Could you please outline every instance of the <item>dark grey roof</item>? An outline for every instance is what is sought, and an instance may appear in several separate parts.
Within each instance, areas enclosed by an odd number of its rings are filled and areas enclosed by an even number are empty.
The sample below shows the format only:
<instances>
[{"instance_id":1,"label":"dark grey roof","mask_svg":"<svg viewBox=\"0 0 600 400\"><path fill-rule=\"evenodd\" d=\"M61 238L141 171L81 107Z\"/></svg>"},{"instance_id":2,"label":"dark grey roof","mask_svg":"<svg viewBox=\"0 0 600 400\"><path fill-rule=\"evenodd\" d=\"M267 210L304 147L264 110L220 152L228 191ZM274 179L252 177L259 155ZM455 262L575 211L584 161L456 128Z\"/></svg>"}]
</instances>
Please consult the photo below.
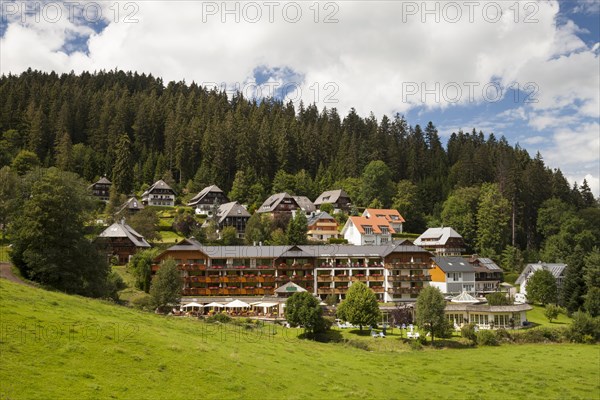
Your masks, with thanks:
<instances>
[{"instance_id":1,"label":"dark grey roof","mask_svg":"<svg viewBox=\"0 0 600 400\"><path fill-rule=\"evenodd\" d=\"M133 228L126 224L120 222L116 222L104 230L98 237L98 239L103 238L116 238L125 237L129 238L136 247L140 247L147 248L151 247L149 243L145 240L143 236L136 232Z\"/></svg>"},{"instance_id":2,"label":"dark grey roof","mask_svg":"<svg viewBox=\"0 0 600 400\"><path fill-rule=\"evenodd\" d=\"M291 196L287 193L283 192L284 193L278 193L270 196L256 211L260 213L273 212L280 203L285 199L290 199L297 204L296 200Z\"/></svg>"},{"instance_id":3,"label":"dark grey roof","mask_svg":"<svg viewBox=\"0 0 600 400\"><path fill-rule=\"evenodd\" d=\"M141 210L145 208L141 201L138 201L136 197L130 197L122 206L119 210L118 213L122 212L126 209L131 210Z\"/></svg>"},{"instance_id":4,"label":"dark grey roof","mask_svg":"<svg viewBox=\"0 0 600 400\"><path fill-rule=\"evenodd\" d=\"M356 258L361 257L384 257L394 252L422 253L431 254L417 246L400 243L400 245L365 245L361 246L349 245L314 245L284 246L205 246L201 244L193 238L183 240L175 245L167 249L170 251L182 251L197 250L202 252L212 258L278 258L282 257L293 258L331 258L335 257L340 258L352 257Z\"/></svg>"},{"instance_id":5,"label":"dark grey roof","mask_svg":"<svg viewBox=\"0 0 600 400\"><path fill-rule=\"evenodd\" d=\"M174 195L176 193L175 192L167 183L162 180L160 180L156 182L142 194L145 196L153 191L157 189L168 190L172 191Z\"/></svg>"},{"instance_id":6,"label":"dark grey roof","mask_svg":"<svg viewBox=\"0 0 600 400\"><path fill-rule=\"evenodd\" d=\"M462 257L434 257L433 259L436 265L437 265L445 272L475 272L473 265L466 259Z\"/></svg>"},{"instance_id":7,"label":"dark grey roof","mask_svg":"<svg viewBox=\"0 0 600 400\"><path fill-rule=\"evenodd\" d=\"M555 278L559 278L560 276L564 274L567 264L561 263L547 263L539 262L526 265L526 266L515 282L516 284L520 284L524 282L529 276L539 270L546 270L550 271Z\"/></svg>"},{"instance_id":8,"label":"dark grey roof","mask_svg":"<svg viewBox=\"0 0 600 400\"><path fill-rule=\"evenodd\" d=\"M326 212L320 212L315 214L314 214L308 218L307 223L308 226L315 224L318 221L322 219L335 219L331 215Z\"/></svg>"},{"instance_id":9,"label":"dark grey roof","mask_svg":"<svg viewBox=\"0 0 600 400\"><path fill-rule=\"evenodd\" d=\"M97 184L107 184L111 185L113 183L106 178L107 177L103 177L101 178L96 182L94 183Z\"/></svg>"},{"instance_id":10,"label":"dark grey roof","mask_svg":"<svg viewBox=\"0 0 600 400\"><path fill-rule=\"evenodd\" d=\"M293 196L293 197L296 202L305 213L311 213L317 210L315 206L309 198L305 196Z\"/></svg>"},{"instance_id":11,"label":"dark grey roof","mask_svg":"<svg viewBox=\"0 0 600 400\"><path fill-rule=\"evenodd\" d=\"M485 267L486 269L500 272L502 270L494 261L489 258L476 258L479 262L480 266Z\"/></svg>"},{"instance_id":12,"label":"dark grey roof","mask_svg":"<svg viewBox=\"0 0 600 400\"><path fill-rule=\"evenodd\" d=\"M315 201L314 203L315 205L319 205L327 203L337 203L339 199L339 198L344 197L349 198L349 197L346 192L342 189L337 189L339 190L332 190L323 192Z\"/></svg>"},{"instance_id":13,"label":"dark grey roof","mask_svg":"<svg viewBox=\"0 0 600 400\"><path fill-rule=\"evenodd\" d=\"M224 195L224 193L219 187L215 185L210 185L212 186L208 186L203 189L197 194L188 202L188 206L192 206L196 204L204 198L207 194L212 192L217 193L223 193L224 198L228 198Z\"/></svg>"},{"instance_id":14,"label":"dark grey roof","mask_svg":"<svg viewBox=\"0 0 600 400\"><path fill-rule=\"evenodd\" d=\"M251 216L249 212L240 204L237 202L230 202L221 205L217 211L217 215L219 219L219 223L223 222L225 218L229 216L234 217L246 217L250 218Z\"/></svg>"}]
</instances>

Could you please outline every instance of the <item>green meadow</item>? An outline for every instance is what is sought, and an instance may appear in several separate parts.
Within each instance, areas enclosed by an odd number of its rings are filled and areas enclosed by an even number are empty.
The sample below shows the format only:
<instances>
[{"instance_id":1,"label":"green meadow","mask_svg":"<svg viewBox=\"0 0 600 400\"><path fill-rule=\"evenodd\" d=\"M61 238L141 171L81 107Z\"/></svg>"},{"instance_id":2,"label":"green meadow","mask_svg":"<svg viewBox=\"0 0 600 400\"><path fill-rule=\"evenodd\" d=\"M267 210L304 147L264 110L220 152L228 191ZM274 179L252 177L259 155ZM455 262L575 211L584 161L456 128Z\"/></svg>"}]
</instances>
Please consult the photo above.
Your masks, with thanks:
<instances>
[{"instance_id":1,"label":"green meadow","mask_svg":"<svg viewBox=\"0 0 600 400\"><path fill-rule=\"evenodd\" d=\"M300 330L283 328L277 325L213 325L190 319L154 315L100 301L27 287L0 279L0 312L2 332L0 346L0 399L365 399L598 399L600 395L600 346L576 344L505 345L493 347L413 350L396 335L383 339L374 339L362 336L357 340L369 342L368 351L346 343L322 343L298 338ZM355 332L345 331L335 333L351 339Z\"/></svg>"}]
</instances>

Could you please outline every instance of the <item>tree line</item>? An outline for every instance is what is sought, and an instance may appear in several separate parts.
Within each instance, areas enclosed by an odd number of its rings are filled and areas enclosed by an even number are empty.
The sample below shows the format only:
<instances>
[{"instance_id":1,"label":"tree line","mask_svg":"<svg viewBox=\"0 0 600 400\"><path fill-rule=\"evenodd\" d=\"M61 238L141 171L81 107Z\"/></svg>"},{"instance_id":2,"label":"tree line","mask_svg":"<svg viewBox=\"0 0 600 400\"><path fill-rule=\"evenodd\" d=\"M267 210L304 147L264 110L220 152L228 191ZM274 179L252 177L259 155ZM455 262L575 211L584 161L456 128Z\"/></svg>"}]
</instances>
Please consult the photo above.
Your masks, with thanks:
<instances>
[{"instance_id":1,"label":"tree line","mask_svg":"<svg viewBox=\"0 0 600 400\"><path fill-rule=\"evenodd\" d=\"M359 116L353 108L343 117L337 110L270 99L256 100L204 88L193 82L164 82L158 77L133 72L107 71L60 74L29 70L17 75L3 75L0 80L0 166L6 179L21 179L37 167L52 168L74 173L89 183L104 175L113 181L116 192L127 195L141 191L161 177L174 187L183 202L208 184L216 184L232 198L255 209L272 193L284 191L314 199L324 190L344 188L357 206L396 207L406 219L405 231L419 233L434 225L452 226L466 238L468 250L499 259L507 270L518 270L525 261L569 261L574 264L591 253L595 244L600 243L600 220L598 204L586 182L570 185L559 169L549 169L539 153L532 157L518 145L510 145L506 138L476 130L452 133L445 147L433 122L412 125L402 116ZM3 228L10 223L9 201L3 201L0 213ZM3 184L2 198L10 198L10 185Z\"/></svg>"}]
</instances>

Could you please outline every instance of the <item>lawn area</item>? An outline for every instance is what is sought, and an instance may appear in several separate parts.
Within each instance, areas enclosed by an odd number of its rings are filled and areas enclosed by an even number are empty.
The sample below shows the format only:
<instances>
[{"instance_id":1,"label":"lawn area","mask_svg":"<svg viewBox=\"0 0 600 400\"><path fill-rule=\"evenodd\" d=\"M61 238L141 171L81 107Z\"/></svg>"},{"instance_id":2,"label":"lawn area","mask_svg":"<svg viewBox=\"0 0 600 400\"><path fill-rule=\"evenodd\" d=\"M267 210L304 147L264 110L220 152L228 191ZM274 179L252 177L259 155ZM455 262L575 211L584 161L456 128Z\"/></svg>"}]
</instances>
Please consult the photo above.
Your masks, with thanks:
<instances>
[{"instance_id":1,"label":"lawn area","mask_svg":"<svg viewBox=\"0 0 600 400\"><path fill-rule=\"evenodd\" d=\"M0 311L2 319L2 336L0 344L0 397L14 399L79 399L102 398L137 399L341 399L582 399L596 399L600 390L600 347L580 344L528 345L505 345L497 347L412 351L405 345L402 352L381 350L370 352L339 343L322 343L298 339L299 330L272 325L251 329L240 326L207 324L191 319L159 316L99 301L26 287L0 279ZM384 339L361 338L367 340L392 342L401 340L391 336Z\"/></svg>"},{"instance_id":2,"label":"lawn area","mask_svg":"<svg viewBox=\"0 0 600 400\"><path fill-rule=\"evenodd\" d=\"M527 317L528 321L538 325L547 326L559 326L571 323L571 318L564 314L559 314L558 318L550 323L544 314L545 308L539 305L532 305L533 310L527 312Z\"/></svg>"},{"instance_id":3,"label":"lawn area","mask_svg":"<svg viewBox=\"0 0 600 400\"><path fill-rule=\"evenodd\" d=\"M159 235L161 236L161 242L164 243L175 243L183 239L184 239L184 237L172 231L168 231L167 230L163 231L159 231Z\"/></svg>"},{"instance_id":4,"label":"lawn area","mask_svg":"<svg viewBox=\"0 0 600 400\"><path fill-rule=\"evenodd\" d=\"M143 294L144 292L135 288L135 280L134 276L127 271L126 265L122 265L120 266L113 266L112 270L118 273L121 277L127 286L127 288L119 292L119 296L120 300L129 302L133 299Z\"/></svg>"}]
</instances>

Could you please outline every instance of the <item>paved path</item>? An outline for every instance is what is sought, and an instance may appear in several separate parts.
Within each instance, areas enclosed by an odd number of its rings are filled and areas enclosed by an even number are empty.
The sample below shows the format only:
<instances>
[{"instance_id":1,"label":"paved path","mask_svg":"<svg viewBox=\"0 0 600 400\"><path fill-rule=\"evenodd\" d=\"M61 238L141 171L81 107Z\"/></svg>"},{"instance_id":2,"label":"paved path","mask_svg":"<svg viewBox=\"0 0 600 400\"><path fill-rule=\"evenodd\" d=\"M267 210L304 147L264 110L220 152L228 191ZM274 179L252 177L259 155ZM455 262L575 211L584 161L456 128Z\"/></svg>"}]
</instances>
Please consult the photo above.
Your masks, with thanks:
<instances>
[{"instance_id":1,"label":"paved path","mask_svg":"<svg viewBox=\"0 0 600 400\"><path fill-rule=\"evenodd\" d=\"M28 283L24 281L19 277L12 272L12 265L9 263L2 262L1 264L0 262L0 278L6 279L16 283L28 286L33 286Z\"/></svg>"}]
</instances>

